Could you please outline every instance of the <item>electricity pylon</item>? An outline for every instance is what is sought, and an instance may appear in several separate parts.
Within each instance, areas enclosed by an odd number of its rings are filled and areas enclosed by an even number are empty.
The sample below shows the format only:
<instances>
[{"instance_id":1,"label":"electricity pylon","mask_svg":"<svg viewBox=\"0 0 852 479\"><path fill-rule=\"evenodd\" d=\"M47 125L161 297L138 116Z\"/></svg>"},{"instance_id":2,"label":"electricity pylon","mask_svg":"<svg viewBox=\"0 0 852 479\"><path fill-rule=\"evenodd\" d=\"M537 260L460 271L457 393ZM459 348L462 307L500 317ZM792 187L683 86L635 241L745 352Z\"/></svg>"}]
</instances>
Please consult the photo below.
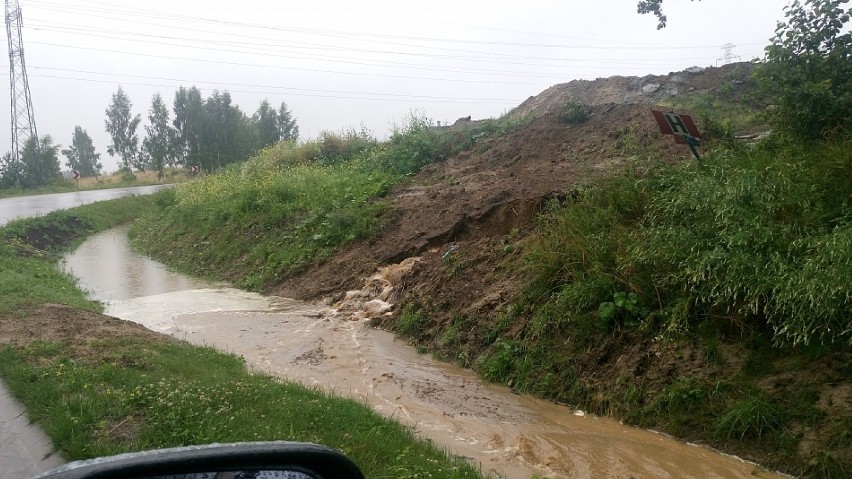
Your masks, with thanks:
<instances>
[{"instance_id":1,"label":"electricity pylon","mask_svg":"<svg viewBox=\"0 0 852 479\"><path fill-rule=\"evenodd\" d=\"M21 30L22 24L21 10L17 0L5 0L5 16L8 40L10 77L11 112L12 156L15 161L21 161L21 153L29 140L33 140L37 151L38 149L38 137L33 112L32 102L26 68Z\"/></svg>"},{"instance_id":2,"label":"electricity pylon","mask_svg":"<svg viewBox=\"0 0 852 479\"><path fill-rule=\"evenodd\" d=\"M721 46L723 52L723 56L717 59L717 65L720 60L723 61L723 65L729 64L735 59L740 60L740 56L733 54L733 49L737 46L731 43L727 43Z\"/></svg>"}]
</instances>

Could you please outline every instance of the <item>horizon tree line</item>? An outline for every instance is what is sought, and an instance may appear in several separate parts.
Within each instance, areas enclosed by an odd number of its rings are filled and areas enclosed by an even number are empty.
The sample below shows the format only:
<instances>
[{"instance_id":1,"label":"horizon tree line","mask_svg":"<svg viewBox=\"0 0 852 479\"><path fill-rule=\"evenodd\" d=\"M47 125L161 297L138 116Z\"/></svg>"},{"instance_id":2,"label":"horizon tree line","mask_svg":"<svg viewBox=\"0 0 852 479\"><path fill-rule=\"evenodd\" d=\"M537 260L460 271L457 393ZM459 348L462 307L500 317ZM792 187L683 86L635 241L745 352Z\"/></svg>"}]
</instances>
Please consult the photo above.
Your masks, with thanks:
<instances>
[{"instance_id":1,"label":"horizon tree line","mask_svg":"<svg viewBox=\"0 0 852 479\"><path fill-rule=\"evenodd\" d=\"M171 113L160 93L153 94L141 143L138 132L142 115L132 113L133 104L120 85L106 108L105 128L111 139L107 149L108 155L118 158L119 168L126 176L132 176L133 171L155 170L162 179L166 167L197 167L205 171L212 171L228 164L245 160L257 151L280 141L298 141L299 130L296 120L284 101L276 110L265 98L252 116L248 116L233 103L229 92L216 90L205 99L197 87L181 87L176 91ZM19 158L13 158L10 151L0 158L0 188L30 188L47 185L62 176L59 155L61 146L55 143L49 134L36 140L29 140L25 145ZM78 171L82 177L98 177L104 169L88 132L79 125L74 128L71 147L61 150L67 169Z\"/></svg>"}]
</instances>

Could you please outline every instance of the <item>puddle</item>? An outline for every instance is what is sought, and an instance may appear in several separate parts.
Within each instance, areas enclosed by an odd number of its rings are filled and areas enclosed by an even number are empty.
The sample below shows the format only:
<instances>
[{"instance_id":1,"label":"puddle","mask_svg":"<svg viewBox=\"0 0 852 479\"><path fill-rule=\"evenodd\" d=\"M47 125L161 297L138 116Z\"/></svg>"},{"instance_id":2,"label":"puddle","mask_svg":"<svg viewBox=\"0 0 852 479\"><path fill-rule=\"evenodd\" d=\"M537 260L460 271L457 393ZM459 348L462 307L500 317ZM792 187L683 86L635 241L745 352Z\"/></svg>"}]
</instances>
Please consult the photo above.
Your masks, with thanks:
<instances>
[{"instance_id":1,"label":"puddle","mask_svg":"<svg viewBox=\"0 0 852 479\"><path fill-rule=\"evenodd\" d=\"M624 426L613 420L586 415L555 404L512 393L508 388L484 383L472 372L432 360L385 332L371 328L357 313L330 310L327 306L279 298L270 298L182 277L127 249L125 230L114 230L92 238L66 259L66 266L96 298L105 301L108 314L140 323L152 329L195 343L213 346L242 355L254 369L323 388L368 403L379 412L414 427L416 431L452 453L469 459L485 472L508 478L528 479L534 475L553 478L617 477L622 478L709 478L782 477L745 462L698 446L683 444L664 435ZM385 282L373 277L369 284L381 301L389 300ZM347 298L371 303L370 295L349 294Z\"/></svg>"}]
</instances>

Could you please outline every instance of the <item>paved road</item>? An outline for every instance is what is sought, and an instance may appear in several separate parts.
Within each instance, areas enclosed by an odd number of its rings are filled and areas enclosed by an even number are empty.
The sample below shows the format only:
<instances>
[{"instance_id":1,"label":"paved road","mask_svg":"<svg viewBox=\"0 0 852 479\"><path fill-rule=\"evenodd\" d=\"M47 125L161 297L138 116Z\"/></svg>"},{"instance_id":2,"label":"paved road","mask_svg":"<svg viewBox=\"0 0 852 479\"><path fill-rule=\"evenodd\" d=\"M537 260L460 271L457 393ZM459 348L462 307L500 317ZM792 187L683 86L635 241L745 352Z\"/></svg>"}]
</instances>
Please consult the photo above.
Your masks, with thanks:
<instances>
[{"instance_id":1,"label":"paved road","mask_svg":"<svg viewBox=\"0 0 852 479\"><path fill-rule=\"evenodd\" d=\"M95 190L6 198L0 200L0 226L14 219L35 216L45 214L55 210L71 208L85 204L135 195L149 194L171 186L169 185L154 185L148 186Z\"/></svg>"},{"instance_id":2,"label":"paved road","mask_svg":"<svg viewBox=\"0 0 852 479\"><path fill-rule=\"evenodd\" d=\"M63 464L63 458L53 452L53 446L47 436L35 425L30 424L26 416L24 407L10 395L0 380L0 479L16 479L27 478Z\"/></svg>"}]
</instances>

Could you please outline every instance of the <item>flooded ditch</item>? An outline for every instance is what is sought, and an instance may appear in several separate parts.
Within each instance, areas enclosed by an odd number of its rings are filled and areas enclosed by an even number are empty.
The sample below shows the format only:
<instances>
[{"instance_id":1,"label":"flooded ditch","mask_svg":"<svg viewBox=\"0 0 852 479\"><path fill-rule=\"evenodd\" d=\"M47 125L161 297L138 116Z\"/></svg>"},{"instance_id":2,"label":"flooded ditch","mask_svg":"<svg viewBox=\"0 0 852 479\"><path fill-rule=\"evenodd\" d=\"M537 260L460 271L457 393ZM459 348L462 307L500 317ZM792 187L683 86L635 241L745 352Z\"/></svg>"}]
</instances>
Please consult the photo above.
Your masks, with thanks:
<instances>
[{"instance_id":1,"label":"flooded ditch","mask_svg":"<svg viewBox=\"0 0 852 479\"><path fill-rule=\"evenodd\" d=\"M365 320L352 320L324 305L258 295L177 275L161 265L129 250L124 229L115 229L93 237L65 259L65 268L76 276L91 295L105 303L108 314L145 325L154 330L197 344L211 345L243 356L255 370L322 387L369 404L379 412L409 425L440 446L481 466L483 471L508 478L529 478L535 475L553 478L611 477L698 478L781 477L749 463L697 446L682 443L661 434L628 427L612 420L597 417L512 392L507 388L485 383L472 372L433 360L385 332L371 328Z\"/></svg>"}]
</instances>

